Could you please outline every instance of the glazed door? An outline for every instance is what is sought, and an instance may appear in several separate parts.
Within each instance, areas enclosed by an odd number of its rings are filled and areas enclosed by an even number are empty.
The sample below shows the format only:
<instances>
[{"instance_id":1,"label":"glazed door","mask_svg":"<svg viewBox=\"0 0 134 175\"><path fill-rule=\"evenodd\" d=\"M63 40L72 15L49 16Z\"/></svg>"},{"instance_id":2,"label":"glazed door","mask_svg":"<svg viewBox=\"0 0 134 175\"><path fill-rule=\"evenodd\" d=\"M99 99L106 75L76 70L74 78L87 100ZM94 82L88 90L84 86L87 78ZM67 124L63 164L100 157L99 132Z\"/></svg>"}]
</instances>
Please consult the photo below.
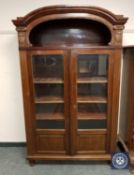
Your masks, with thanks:
<instances>
[{"instance_id":1,"label":"glazed door","mask_svg":"<svg viewBox=\"0 0 134 175\"><path fill-rule=\"evenodd\" d=\"M54 154L69 155L84 154L88 155L93 154L107 154L111 152L111 144L115 145L116 140L111 140L116 131L112 126L117 125L115 117L112 111L112 97L114 80L113 79L114 56L112 50L82 49L75 49L69 51L57 50L35 51L30 51L29 67L29 71L32 101L31 114L32 114L30 120L34 125L32 129L33 133L33 139L35 143L35 153Z\"/></svg>"},{"instance_id":2,"label":"glazed door","mask_svg":"<svg viewBox=\"0 0 134 175\"><path fill-rule=\"evenodd\" d=\"M31 89L33 89L32 96L32 114L31 119L34 124L33 128L34 132L35 148L35 153L54 154L68 154L69 150L69 143L68 139L69 127L69 106L68 97L69 99L68 91L69 93L68 86L68 69L67 52L59 50L49 50L45 51L31 51L30 54L29 64L31 80L30 85L31 83Z\"/></svg>"},{"instance_id":3,"label":"glazed door","mask_svg":"<svg viewBox=\"0 0 134 175\"><path fill-rule=\"evenodd\" d=\"M70 105L71 111L71 123L70 121L71 129L71 139L72 147L71 151L72 155L79 154L104 154L110 152L110 137L112 133L111 128L112 112L111 114L112 104L111 92L112 90L112 82L113 78L112 74L113 68L113 58L112 51L108 50L99 50L85 49L83 50L73 50L71 56L71 72L72 70L71 77L71 107Z\"/></svg>"}]
</instances>

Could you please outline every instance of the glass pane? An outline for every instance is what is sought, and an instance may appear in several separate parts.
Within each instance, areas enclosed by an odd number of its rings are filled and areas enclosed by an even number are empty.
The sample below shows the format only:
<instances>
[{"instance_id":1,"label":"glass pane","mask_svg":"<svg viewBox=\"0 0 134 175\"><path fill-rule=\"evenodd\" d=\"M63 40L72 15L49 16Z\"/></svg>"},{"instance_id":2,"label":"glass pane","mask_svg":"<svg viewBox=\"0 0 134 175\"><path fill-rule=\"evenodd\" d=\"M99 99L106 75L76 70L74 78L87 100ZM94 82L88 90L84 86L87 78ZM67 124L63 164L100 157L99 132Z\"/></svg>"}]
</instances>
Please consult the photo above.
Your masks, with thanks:
<instances>
[{"instance_id":1,"label":"glass pane","mask_svg":"<svg viewBox=\"0 0 134 175\"><path fill-rule=\"evenodd\" d=\"M63 84L35 84L34 88L35 86L35 96L38 97L44 96L51 97L55 96L59 97L63 97L64 91Z\"/></svg>"},{"instance_id":2,"label":"glass pane","mask_svg":"<svg viewBox=\"0 0 134 175\"><path fill-rule=\"evenodd\" d=\"M36 124L37 124L37 128L40 129L64 129L64 121L58 121L54 120L50 121L51 120L46 120L42 121L38 120Z\"/></svg>"},{"instance_id":3,"label":"glass pane","mask_svg":"<svg viewBox=\"0 0 134 175\"><path fill-rule=\"evenodd\" d=\"M78 129L99 129L106 128L107 126L107 119L106 121L107 113L107 100L108 90L107 92L108 86L108 55L104 54L79 54L77 58L77 103L78 108L77 112L78 125Z\"/></svg>"},{"instance_id":4,"label":"glass pane","mask_svg":"<svg viewBox=\"0 0 134 175\"><path fill-rule=\"evenodd\" d=\"M77 88L78 92L78 96L102 96L106 97L107 95L107 84L105 84L99 83L101 84L94 83L90 83L88 84L79 84L78 86L78 90Z\"/></svg>"},{"instance_id":5,"label":"glass pane","mask_svg":"<svg viewBox=\"0 0 134 175\"><path fill-rule=\"evenodd\" d=\"M32 67L33 77L34 97L36 117L36 126L37 128L52 129L63 129L64 127L64 59L63 55L33 55L32 58Z\"/></svg>"},{"instance_id":6,"label":"glass pane","mask_svg":"<svg viewBox=\"0 0 134 175\"><path fill-rule=\"evenodd\" d=\"M36 104L35 109L37 114L50 113L50 114L57 113L63 113L64 111L63 112L64 106L64 104Z\"/></svg>"},{"instance_id":7,"label":"glass pane","mask_svg":"<svg viewBox=\"0 0 134 175\"><path fill-rule=\"evenodd\" d=\"M107 104L101 103L103 104L99 103L93 103L89 104L78 104L78 112L81 113L106 113L107 109Z\"/></svg>"},{"instance_id":8,"label":"glass pane","mask_svg":"<svg viewBox=\"0 0 134 175\"><path fill-rule=\"evenodd\" d=\"M105 129L106 127L106 120L89 120L91 121L87 120L88 121L84 120L78 120L78 129Z\"/></svg>"},{"instance_id":9,"label":"glass pane","mask_svg":"<svg viewBox=\"0 0 134 175\"><path fill-rule=\"evenodd\" d=\"M83 54L78 56L78 78L85 77L85 78L88 77L107 77L107 69L108 65L107 61L108 55L102 54Z\"/></svg>"},{"instance_id":10,"label":"glass pane","mask_svg":"<svg viewBox=\"0 0 134 175\"><path fill-rule=\"evenodd\" d=\"M61 55L35 55L32 57L33 71L34 78L59 78L63 79L63 56Z\"/></svg>"}]
</instances>

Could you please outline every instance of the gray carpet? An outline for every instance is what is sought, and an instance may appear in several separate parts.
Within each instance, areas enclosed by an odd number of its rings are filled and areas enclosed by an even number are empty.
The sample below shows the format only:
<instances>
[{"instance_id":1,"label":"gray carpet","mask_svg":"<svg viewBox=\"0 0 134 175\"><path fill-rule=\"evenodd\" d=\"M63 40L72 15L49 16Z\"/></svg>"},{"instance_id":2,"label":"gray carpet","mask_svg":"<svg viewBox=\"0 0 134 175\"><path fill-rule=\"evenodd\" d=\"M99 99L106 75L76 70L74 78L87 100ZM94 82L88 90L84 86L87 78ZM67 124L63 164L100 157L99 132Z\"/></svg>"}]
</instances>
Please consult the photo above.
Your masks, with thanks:
<instances>
[{"instance_id":1,"label":"gray carpet","mask_svg":"<svg viewBox=\"0 0 134 175\"><path fill-rule=\"evenodd\" d=\"M80 162L54 162L47 162L35 164L33 167L30 166L25 158L26 152L25 147L0 147L0 175L128 175L132 174L128 171L130 170L115 170L111 169L110 165L106 162Z\"/></svg>"}]
</instances>

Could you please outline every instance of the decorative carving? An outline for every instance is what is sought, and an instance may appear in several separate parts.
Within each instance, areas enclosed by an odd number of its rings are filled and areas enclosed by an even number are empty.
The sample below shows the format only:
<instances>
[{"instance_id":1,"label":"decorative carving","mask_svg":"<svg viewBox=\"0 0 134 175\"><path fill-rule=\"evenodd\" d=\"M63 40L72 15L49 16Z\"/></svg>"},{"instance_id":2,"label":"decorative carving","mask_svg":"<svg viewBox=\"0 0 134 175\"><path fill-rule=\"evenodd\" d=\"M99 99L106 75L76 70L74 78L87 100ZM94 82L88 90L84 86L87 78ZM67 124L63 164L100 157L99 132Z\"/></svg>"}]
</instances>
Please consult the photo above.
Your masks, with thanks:
<instances>
[{"instance_id":1,"label":"decorative carving","mask_svg":"<svg viewBox=\"0 0 134 175\"><path fill-rule=\"evenodd\" d=\"M116 45L114 46L118 45L116 46L121 45L122 45L122 35L124 27L123 25L117 25L113 26L113 30L112 34L113 32L111 42L110 41L109 45Z\"/></svg>"},{"instance_id":2,"label":"decorative carving","mask_svg":"<svg viewBox=\"0 0 134 175\"><path fill-rule=\"evenodd\" d=\"M115 44L117 45L121 45L122 43L122 30L116 30L115 33Z\"/></svg>"},{"instance_id":3,"label":"decorative carving","mask_svg":"<svg viewBox=\"0 0 134 175\"><path fill-rule=\"evenodd\" d=\"M114 25L115 35L115 44L117 45L121 45L122 43L122 32L124 28L124 26L120 25L116 25L115 27Z\"/></svg>"},{"instance_id":4,"label":"decorative carving","mask_svg":"<svg viewBox=\"0 0 134 175\"><path fill-rule=\"evenodd\" d=\"M19 42L19 46L22 47L26 46L27 45L26 38L26 32L24 31L19 31L18 34Z\"/></svg>"}]
</instances>

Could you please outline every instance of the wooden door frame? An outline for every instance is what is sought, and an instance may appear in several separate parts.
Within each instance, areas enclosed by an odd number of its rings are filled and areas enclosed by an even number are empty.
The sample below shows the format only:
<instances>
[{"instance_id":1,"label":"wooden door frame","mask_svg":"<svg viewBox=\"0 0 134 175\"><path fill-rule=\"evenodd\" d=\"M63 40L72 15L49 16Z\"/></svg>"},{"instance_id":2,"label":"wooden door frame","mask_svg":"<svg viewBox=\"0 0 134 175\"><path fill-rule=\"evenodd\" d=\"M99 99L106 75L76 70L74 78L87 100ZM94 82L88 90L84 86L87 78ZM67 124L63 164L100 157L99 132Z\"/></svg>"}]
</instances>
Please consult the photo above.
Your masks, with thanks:
<instances>
[{"instance_id":1,"label":"wooden door frame","mask_svg":"<svg viewBox=\"0 0 134 175\"><path fill-rule=\"evenodd\" d=\"M32 114L28 116L31 121L27 123L32 123L33 127L27 127L30 132L31 129L33 134L29 136L32 138L32 139L35 144L36 141L36 126L35 113L34 96L34 89L32 79L33 81L32 68L32 55L61 55L63 56L64 70L64 103L65 125L65 138L66 136L65 143L65 148L66 154L69 154L70 150L69 139L69 104L69 89L68 91L69 86L69 82L68 69L69 69L68 56L67 50L60 49L56 50L58 49L48 50L50 49L44 50L36 50L32 49L28 51L28 57L27 61L28 69L29 85L30 93L30 102L31 110L30 114ZM37 151L34 143L34 152L36 155Z\"/></svg>"},{"instance_id":2,"label":"wooden door frame","mask_svg":"<svg viewBox=\"0 0 134 175\"><path fill-rule=\"evenodd\" d=\"M71 52L70 75L71 75L70 80L70 85L71 83L70 90L70 104L71 104L70 108L71 120L70 118L71 136L71 143L72 147L71 150L71 154L73 155L77 154L76 146L77 144L77 131L78 133L77 124L77 100L76 102L77 94L77 85L76 81L77 71L77 64L76 60L78 55L81 54L107 54L111 57L108 58L109 62L108 65L108 90L107 117L107 126L106 147L106 152L108 153L112 153L116 148L117 127L118 121L118 113L119 93L120 82L119 80L120 74L120 49L119 52L114 49L108 49L110 48L105 49L93 48L89 48L87 49L73 49Z\"/></svg>"}]
</instances>

